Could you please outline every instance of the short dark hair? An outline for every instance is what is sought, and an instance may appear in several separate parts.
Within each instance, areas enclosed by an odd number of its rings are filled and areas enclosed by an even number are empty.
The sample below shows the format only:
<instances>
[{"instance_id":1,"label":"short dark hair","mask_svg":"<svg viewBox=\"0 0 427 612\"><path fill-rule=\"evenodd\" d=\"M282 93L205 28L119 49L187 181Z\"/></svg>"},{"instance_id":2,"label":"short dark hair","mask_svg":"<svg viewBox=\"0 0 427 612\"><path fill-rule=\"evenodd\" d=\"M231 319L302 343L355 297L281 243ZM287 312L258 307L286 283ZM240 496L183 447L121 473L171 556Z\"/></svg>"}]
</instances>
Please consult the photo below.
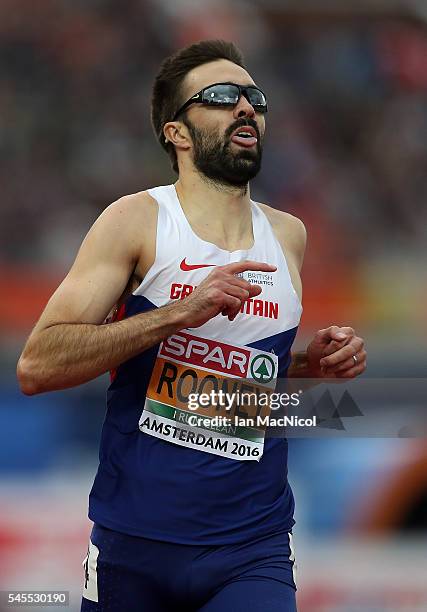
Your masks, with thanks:
<instances>
[{"instance_id":1,"label":"short dark hair","mask_svg":"<svg viewBox=\"0 0 427 612\"><path fill-rule=\"evenodd\" d=\"M181 49L174 54L166 58L162 63L153 85L151 104L151 120L154 131L161 145L168 153L171 159L173 169L178 173L177 155L173 144L165 141L163 130L165 123L172 121L176 112L185 101L182 97L181 86L188 72L200 65L221 59L226 59L240 66L245 68L243 54L233 43L221 40L204 40Z\"/></svg>"}]
</instances>

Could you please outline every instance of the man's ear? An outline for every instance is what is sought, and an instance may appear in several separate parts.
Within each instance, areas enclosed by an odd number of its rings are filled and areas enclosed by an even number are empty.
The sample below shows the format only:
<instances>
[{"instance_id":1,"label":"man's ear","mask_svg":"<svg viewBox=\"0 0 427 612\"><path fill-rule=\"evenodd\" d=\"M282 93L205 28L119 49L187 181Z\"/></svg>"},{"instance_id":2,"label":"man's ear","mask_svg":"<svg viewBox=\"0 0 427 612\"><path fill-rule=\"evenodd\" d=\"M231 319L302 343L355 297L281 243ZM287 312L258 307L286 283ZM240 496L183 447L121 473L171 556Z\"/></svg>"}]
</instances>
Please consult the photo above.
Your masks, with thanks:
<instances>
[{"instance_id":1,"label":"man's ear","mask_svg":"<svg viewBox=\"0 0 427 612\"><path fill-rule=\"evenodd\" d=\"M164 125L163 130L164 137L165 139L165 143L170 142L176 147L183 150L188 150L191 146L191 141L188 130L182 122L177 121L175 122L168 122Z\"/></svg>"}]
</instances>

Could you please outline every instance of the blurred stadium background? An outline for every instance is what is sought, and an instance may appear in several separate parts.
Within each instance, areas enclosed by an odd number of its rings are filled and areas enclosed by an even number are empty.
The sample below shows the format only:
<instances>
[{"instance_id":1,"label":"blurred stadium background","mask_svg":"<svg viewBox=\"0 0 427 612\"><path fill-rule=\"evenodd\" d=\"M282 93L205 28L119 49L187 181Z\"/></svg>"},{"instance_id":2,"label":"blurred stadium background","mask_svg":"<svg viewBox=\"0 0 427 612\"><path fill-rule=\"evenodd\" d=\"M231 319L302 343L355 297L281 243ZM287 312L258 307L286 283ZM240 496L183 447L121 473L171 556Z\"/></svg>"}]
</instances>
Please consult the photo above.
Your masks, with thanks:
<instances>
[{"instance_id":1,"label":"blurred stadium background","mask_svg":"<svg viewBox=\"0 0 427 612\"><path fill-rule=\"evenodd\" d=\"M0 7L0 294L0 589L69 589L72 594L71 610L78 610L83 575L81 566L91 526L86 518L87 497L97 465L97 447L103 418L106 377L74 390L27 398L18 391L14 367L24 341L47 300L67 270L86 231L104 207L121 195L176 180L154 138L149 121L150 86L162 58L183 45L206 37L233 39L244 51L250 72L269 95L270 109L262 175L254 181L252 197L302 217L310 239L304 271L304 313L297 345L301 349L314 330L332 323L351 324L366 338L370 356L367 377L426 377L427 109L427 6L424 0L251 1L131 0L123 4L112 0L2 0ZM331 439L290 441L290 477L297 500L295 539L297 550L300 612L427 611L427 453L425 441L405 438Z\"/></svg>"}]
</instances>

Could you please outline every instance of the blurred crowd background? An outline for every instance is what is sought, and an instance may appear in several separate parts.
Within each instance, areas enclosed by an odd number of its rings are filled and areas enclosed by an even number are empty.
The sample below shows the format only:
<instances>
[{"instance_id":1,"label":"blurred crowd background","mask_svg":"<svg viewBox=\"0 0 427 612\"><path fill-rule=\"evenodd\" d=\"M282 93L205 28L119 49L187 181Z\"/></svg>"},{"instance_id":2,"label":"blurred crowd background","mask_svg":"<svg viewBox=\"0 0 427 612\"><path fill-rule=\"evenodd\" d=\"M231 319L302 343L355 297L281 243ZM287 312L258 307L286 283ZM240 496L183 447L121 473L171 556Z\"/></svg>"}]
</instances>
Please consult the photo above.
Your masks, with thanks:
<instances>
[{"instance_id":1,"label":"blurred crowd background","mask_svg":"<svg viewBox=\"0 0 427 612\"><path fill-rule=\"evenodd\" d=\"M353 325L366 339L370 357L367 377L426 378L427 284L427 13L421 2L362 0L319 2L148 0L44 0L36 5L28 0L2 0L0 7L0 329L0 562L1 588L46 588L53 583L77 592L81 581L79 561L83 558L90 526L85 517L87 496L97 464L97 447L104 409L105 378L73 390L25 399L18 390L13 370L22 345L47 300L68 269L88 228L107 205L122 195L176 180L167 157L154 138L149 119L151 86L162 59L180 47L203 38L222 38L235 41L242 48L250 72L269 97L269 108L262 172L252 185L252 198L300 216L307 227L309 243L304 271L304 313L298 342L301 349L314 330L332 323ZM325 441L293 440L291 444L291 481L296 491L301 553L301 611L400 610L407 612L427 609L424 579L427 574L427 467L425 440L391 439L330 440ZM400 497L413 500L406 508Z\"/></svg>"}]
</instances>

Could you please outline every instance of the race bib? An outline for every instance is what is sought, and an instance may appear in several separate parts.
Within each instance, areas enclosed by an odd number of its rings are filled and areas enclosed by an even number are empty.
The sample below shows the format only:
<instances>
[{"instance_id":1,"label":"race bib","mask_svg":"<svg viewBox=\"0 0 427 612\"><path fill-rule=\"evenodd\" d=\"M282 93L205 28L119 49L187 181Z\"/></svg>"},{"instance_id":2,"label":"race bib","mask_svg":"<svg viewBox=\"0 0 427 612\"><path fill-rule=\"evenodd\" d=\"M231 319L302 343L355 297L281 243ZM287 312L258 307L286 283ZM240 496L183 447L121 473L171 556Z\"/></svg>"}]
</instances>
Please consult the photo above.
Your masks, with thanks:
<instances>
[{"instance_id":1,"label":"race bib","mask_svg":"<svg viewBox=\"0 0 427 612\"><path fill-rule=\"evenodd\" d=\"M265 430L270 412L269 396L276 386L278 366L278 359L276 355L245 346L234 345L192 335L186 332L180 332L171 336L161 343L147 391L144 408L139 423L140 430L147 434L181 446L237 460L260 460L263 453Z\"/></svg>"}]
</instances>

